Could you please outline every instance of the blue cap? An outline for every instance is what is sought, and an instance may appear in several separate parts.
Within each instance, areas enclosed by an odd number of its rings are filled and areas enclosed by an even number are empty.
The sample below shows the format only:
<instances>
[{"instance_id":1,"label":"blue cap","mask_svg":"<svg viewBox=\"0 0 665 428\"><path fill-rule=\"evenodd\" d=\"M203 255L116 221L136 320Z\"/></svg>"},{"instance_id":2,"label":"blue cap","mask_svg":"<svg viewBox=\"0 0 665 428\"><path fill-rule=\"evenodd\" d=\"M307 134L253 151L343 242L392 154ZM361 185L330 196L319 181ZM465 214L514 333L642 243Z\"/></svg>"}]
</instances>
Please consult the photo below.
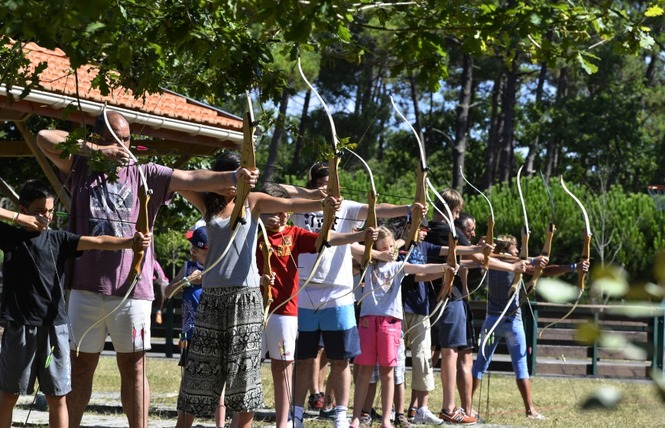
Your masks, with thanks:
<instances>
[{"instance_id":1,"label":"blue cap","mask_svg":"<svg viewBox=\"0 0 665 428\"><path fill-rule=\"evenodd\" d=\"M196 247L200 249L207 249L208 245L208 240L206 227L199 227L193 231L192 235L188 239L191 244Z\"/></svg>"}]
</instances>

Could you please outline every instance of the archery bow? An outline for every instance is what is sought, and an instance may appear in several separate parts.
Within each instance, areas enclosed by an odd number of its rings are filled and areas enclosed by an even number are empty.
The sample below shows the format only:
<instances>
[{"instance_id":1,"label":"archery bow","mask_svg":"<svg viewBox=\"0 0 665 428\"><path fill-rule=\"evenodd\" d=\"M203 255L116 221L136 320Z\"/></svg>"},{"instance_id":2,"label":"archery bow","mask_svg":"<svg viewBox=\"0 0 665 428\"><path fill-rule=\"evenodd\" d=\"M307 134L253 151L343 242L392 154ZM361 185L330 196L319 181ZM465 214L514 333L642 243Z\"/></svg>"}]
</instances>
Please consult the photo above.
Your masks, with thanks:
<instances>
[{"instance_id":1,"label":"archery bow","mask_svg":"<svg viewBox=\"0 0 665 428\"><path fill-rule=\"evenodd\" d=\"M460 165L460 174L464 181L485 199L490 209L490 216L487 222L487 231L484 238L486 243L492 244L494 240L494 235L495 217L492 205L488 197L479 189L475 186L464 176L462 167ZM483 275L478 285L475 289L468 293L467 298L481 287L488 275L491 250L488 246L483 250L484 256L483 267L484 271Z\"/></svg>"},{"instance_id":2,"label":"archery bow","mask_svg":"<svg viewBox=\"0 0 665 428\"><path fill-rule=\"evenodd\" d=\"M245 209L246 201L252 187L244 180L238 180L236 184L236 195L234 199L235 204L229 220L229 225L231 228L231 234L228 244L219 257L211 264L206 263L206 267L200 274L201 277L219 264L226 255L232 246L239 230L238 224L246 224L245 213ZM243 143L241 148L240 167L252 171L257 170L254 143L254 134L258 123L254 120L253 108L249 93L247 93L248 111L245 115L243 121ZM188 283L184 277L182 280L176 283L170 295L166 297L165 303Z\"/></svg>"},{"instance_id":3,"label":"archery bow","mask_svg":"<svg viewBox=\"0 0 665 428\"><path fill-rule=\"evenodd\" d=\"M261 230L262 240L259 245L263 258L263 275L273 276L273 271L271 267L270 259L274 250L272 247L268 238L268 234L263 222L260 218L258 222ZM272 285L269 279L267 282L262 279L262 284L261 282L264 310L264 329L267 324L268 319L269 309L274 300L272 293Z\"/></svg>"},{"instance_id":4,"label":"archery bow","mask_svg":"<svg viewBox=\"0 0 665 428\"><path fill-rule=\"evenodd\" d=\"M338 146L339 140L334 122L331 114L327 105L315 88L311 84L303 72L300 58L297 58L297 66L300 74L305 83L315 95L321 104L328 118L331 129L333 151L328 160L329 177L327 187L327 195L340 199L341 195L338 172L339 162L339 157ZM336 222L336 211L333 205L327 204L323 208L323 218L322 225L319 231L319 235L315 243L318 253L311 271L305 281L293 295L272 310L268 316L268 318L274 314L276 310L283 306L303 291L313 278L323 258L324 252L330 245L330 233Z\"/></svg>"},{"instance_id":5,"label":"archery bow","mask_svg":"<svg viewBox=\"0 0 665 428\"><path fill-rule=\"evenodd\" d=\"M436 206L436 204L433 204L434 208L438 211L440 215L447 219L450 229L448 241L448 251L446 263L455 269L453 272L445 271L442 284L442 287L437 296L437 305L429 316L433 316L438 309L439 313L432 324L436 324L443 314L446 306L450 300L454 279L458 268L457 259L457 247L458 237L456 228L454 224L453 215L447 203L427 178L427 185L444 207L448 215L443 215Z\"/></svg>"},{"instance_id":6,"label":"archery bow","mask_svg":"<svg viewBox=\"0 0 665 428\"><path fill-rule=\"evenodd\" d=\"M418 165L416 183L416 193L413 204L417 203L424 207L427 205L427 190L426 185L427 173L429 169L426 164L426 158L423 144L416 130L400 111L396 105L392 96L389 97L394 110L401 119L408 125L415 137L418 144L420 157L420 161ZM391 282L402 271L418 242L418 236L423 217L422 210L416 210L411 216L411 223L408 231L406 235L406 245L407 251L403 261L397 270L387 282ZM373 293L373 291L362 296L355 304L359 304L367 297Z\"/></svg>"},{"instance_id":7,"label":"archery bow","mask_svg":"<svg viewBox=\"0 0 665 428\"><path fill-rule=\"evenodd\" d=\"M577 204L580 208L582 212L585 225L585 233L583 237L583 243L580 258L580 262L588 262L590 254L590 247L592 232L591 234L590 224L587 212L580 200L567 188L564 182L563 176L560 176L560 182L564 190ZM540 338L546 329L564 320L571 315L578 305L581 298L584 292L586 272L581 268L578 272L578 286L579 290L577 298L570 310L560 319L545 326L540 332L538 337Z\"/></svg>"},{"instance_id":8,"label":"archery bow","mask_svg":"<svg viewBox=\"0 0 665 428\"><path fill-rule=\"evenodd\" d=\"M353 151L348 148L344 149L359 159L366 169L370 178L371 188L368 194L368 210L365 225L366 228L378 228L378 223L376 211L376 205L378 197L376 190L373 174L369 166L363 158ZM358 288L363 285L363 280L371 263L373 263L372 256L372 252L374 244L374 241L371 236L366 236L363 243L364 247L364 252L361 261L361 273L359 277L358 284L352 288L349 292L335 299L340 299L350 294L354 294ZM323 302L318 306L316 310L320 309L327 302ZM359 302L363 299L361 298Z\"/></svg>"},{"instance_id":9,"label":"archery bow","mask_svg":"<svg viewBox=\"0 0 665 428\"><path fill-rule=\"evenodd\" d=\"M420 159L418 166L416 177L416 194L414 199L414 203L418 203L423 207L427 207L427 192L426 181L429 168L427 167L424 146L416 130L400 111L396 105L392 96L389 97L394 110L403 121L408 125L415 137L418 144ZM423 217L422 210L417 210L411 216L411 224L406 237L407 252L402 265L396 273L399 273L409 258L418 241L418 235Z\"/></svg>"},{"instance_id":10,"label":"archery bow","mask_svg":"<svg viewBox=\"0 0 665 428\"><path fill-rule=\"evenodd\" d=\"M148 205L152 191L148 186L144 171L138 163L138 159L134 155L125 145L116 134L112 128L108 119L106 105L104 105L102 113L106 127L114 139L125 151L136 167L141 181L142 191L138 192L139 205L139 209L137 221L135 226L136 231L145 235L150 232L150 227L148 215ZM132 247L133 253L130 275L132 278L131 282L126 292L120 302L109 312L86 329L79 339L76 348L76 355L78 356L80 352L80 347L85 336L96 326L102 322L119 309L128 298L141 278L142 268L145 250L140 243L134 242Z\"/></svg>"},{"instance_id":11,"label":"archery bow","mask_svg":"<svg viewBox=\"0 0 665 428\"><path fill-rule=\"evenodd\" d=\"M508 293L509 299L494 325L486 332L481 345L481 352L484 359L485 357L485 348L489 339L500 323L506 314L509 308L514 301L519 302L519 298L520 292L519 288L523 274L520 272L515 272L513 281ZM520 259L524 261L528 260L528 251L529 229L528 220L525 202L522 191L521 184L521 174L523 166L519 168L517 175L517 185L523 212L525 224L521 233L521 244Z\"/></svg>"},{"instance_id":12,"label":"archery bow","mask_svg":"<svg viewBox=\"0 0 665 428\"><path fill-rule=\"evenodd\" d=\"M541 171L541 177L545 186L551 205L551 219L547 230L543 247L539 255L549 257L551 253L551 248L554 235L556 231L556 227L554 221L554 201L549 187ZM534 292L539 278L542 274L543 269L539 265L534 268L534 274L526 286L526 292L527 296Z\"/></svg>"}]
</instances>

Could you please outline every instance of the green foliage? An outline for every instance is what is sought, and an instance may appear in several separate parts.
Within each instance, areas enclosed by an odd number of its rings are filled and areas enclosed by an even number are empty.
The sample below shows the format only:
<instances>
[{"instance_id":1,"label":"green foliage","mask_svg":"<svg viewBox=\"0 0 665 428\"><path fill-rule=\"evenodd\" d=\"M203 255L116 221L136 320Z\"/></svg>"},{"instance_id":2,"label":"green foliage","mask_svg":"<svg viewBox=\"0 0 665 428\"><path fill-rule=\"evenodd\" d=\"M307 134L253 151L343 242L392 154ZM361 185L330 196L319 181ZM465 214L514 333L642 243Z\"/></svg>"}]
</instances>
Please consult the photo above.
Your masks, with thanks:
<instances>
[{"instance_id":1,"label":"green foliage","mask_svg":"<svg viewBox=\"0 0 665 428\"><path fill-rule=\"evenodd\" d=\"M591 265L619 264L630 273L634 279L648 280L652 278L654 255L665 248L662 233L662 225L665 221L665 213L657 210L649 195L628 193L616 185L607 191L594 191L567 182L567 187L581 200L588 212L592 234ZM550 183L554 201L554 222L557 228L552 245L552 264L566 264L578 260L585 232L583 216L579 208L558 183ZM534 255L540 253L551 216L550 202L541 179L524 179L522 184L530 227L529 254ZM511 185L505 184L494 186L489 196L494 209L496 225L494 231L495 235L505 233L513 234L519 238L524 219L515 181ZM486 233L486 220L489 216L489 209L486 202L479 195L466 193L466 210L476 216L478 237Z\"/></svg>"}]
</instances>

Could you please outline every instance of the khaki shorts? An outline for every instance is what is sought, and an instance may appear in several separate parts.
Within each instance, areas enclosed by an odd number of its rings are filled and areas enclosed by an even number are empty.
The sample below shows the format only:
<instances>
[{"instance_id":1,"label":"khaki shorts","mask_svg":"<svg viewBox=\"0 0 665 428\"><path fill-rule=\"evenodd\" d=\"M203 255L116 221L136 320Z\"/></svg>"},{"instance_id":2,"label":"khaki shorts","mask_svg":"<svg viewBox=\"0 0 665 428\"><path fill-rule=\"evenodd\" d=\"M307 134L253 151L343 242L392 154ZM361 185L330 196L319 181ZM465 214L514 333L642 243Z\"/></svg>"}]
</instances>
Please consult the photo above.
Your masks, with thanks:
<instances>
[{"instance_id":1,"label":"khaki shorts","mask_svg":"<svg viewBox=\"0 0 665 428\"><path fill-rule=\"evenodd\" d=\"M404 312L404 318L403 327L406 332L409 328L413 328L408 334L409 338L404 338L409 341L409 346L411 350L412 364L412 389L419 391L431 391L435 389L435 383L432 365L431 354L431 350L430 325L429 320L422 321L427 316Z\"/></svg>"},{"instance_id":2,"label":"khaki shorts","mask_svg":"<svg viewBox=\"0 0 665 428\"><path fill-rule=\"evenodd\" d=\"M111 312L109 316L94 326L85 336L80 344L80 351L87 353L100 353L103 349L107 335L110 335L115 351L121 353L133 353L150 349L151 310L152 302L145 300L127 299L117 310L113 311L121 301L123 297L107 296L98 293L78 290L72 290L69 297L68 312L71 327L70 336L70 349L76 350L81 337L87 329Z\"/></svg>"}]
</instances>

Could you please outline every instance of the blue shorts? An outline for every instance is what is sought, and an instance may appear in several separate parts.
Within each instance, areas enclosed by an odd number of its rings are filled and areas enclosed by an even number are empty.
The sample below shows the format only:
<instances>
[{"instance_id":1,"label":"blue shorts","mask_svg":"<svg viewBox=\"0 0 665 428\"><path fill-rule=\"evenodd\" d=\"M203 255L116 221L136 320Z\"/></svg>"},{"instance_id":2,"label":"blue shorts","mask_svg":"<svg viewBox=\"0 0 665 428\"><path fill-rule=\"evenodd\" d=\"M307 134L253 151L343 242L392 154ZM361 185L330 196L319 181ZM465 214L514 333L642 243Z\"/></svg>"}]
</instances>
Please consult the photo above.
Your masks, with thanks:
<instances>
[{"instance_id":1,"label":"blue shorts","mask_svg":"<svg viewBox=\"0 0 665 428\"><path fill-rule=\"evenodd\" d=\"M298 309L298 337L296 355L296 360L315 358L318 352L321 337L328 358L333 360L350 359L360 354L360 346L353 305L347 305L338 307L326 308L317 310L301 308Z\"/></svg>"},{"instance_id":2,"label":"blue shorts","mask_svg":"<svg viewBox=\"0 0 665 428\"><path fill-rule=\"evenodd\" d=\"M463 300L458 300L454 301L450 300L446 306L443 314L437 324L439 331L439 341L441 348L463 349L467 349L468 345L467 330L467 319L466 310Z\"/></svg>"}]
</instances>

